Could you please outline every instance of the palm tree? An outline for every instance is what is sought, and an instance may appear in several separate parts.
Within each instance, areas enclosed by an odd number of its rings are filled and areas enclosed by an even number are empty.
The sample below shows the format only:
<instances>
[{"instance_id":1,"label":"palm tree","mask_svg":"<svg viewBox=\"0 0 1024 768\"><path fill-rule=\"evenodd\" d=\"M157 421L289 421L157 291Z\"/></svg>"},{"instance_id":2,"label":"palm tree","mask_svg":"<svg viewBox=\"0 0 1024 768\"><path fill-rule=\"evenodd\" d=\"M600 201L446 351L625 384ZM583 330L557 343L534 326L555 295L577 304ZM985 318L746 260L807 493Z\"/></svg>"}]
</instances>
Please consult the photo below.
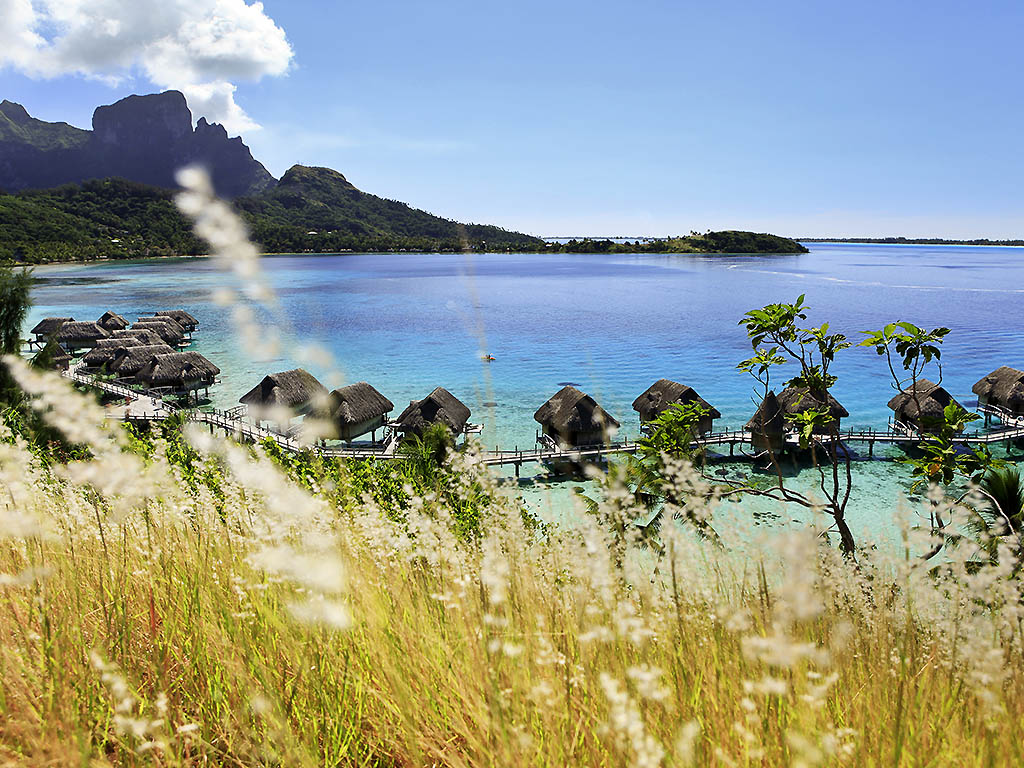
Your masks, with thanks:
<instances>
[{"instance_id":1,"label":"palm tree","mask_svg":"<svg viewBox=\"0 0 1024 768\"><path fill-rule=\"evenodd\" d=\"M1021 557L1024 532L1024 480L1019 469L1012 467L1000 467L988 471L983 477L978 489L984 500L975 510L976 514L971 526L979 541L980 546L987 551L993 560L997 557L999 539L1014 541L1018 561Z\"/></svg>"}]
</instances>

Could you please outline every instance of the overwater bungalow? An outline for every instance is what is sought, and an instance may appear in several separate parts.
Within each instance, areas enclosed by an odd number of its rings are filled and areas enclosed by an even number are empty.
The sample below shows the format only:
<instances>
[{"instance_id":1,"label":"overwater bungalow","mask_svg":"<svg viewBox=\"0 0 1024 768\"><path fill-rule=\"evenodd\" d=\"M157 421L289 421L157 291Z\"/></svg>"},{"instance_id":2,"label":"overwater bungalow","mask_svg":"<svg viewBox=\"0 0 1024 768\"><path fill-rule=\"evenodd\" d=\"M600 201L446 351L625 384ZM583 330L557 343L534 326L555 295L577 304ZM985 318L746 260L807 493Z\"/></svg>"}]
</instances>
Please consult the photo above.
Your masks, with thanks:
<instances>
[{"instance_id":1,"label":"overwater bungalow","mask_svg":"<svg viewBox=\"0 0 1024 768\"><path fill-rule=\"evenodd\" d=\"M444 388L438 387L422 400L411 401L409 405L399 416L395 425L396 430L405 434L421 436L434 423L443 423L455 436L465 432L471 412L469 408Z\"/></svg>"},{"instance_id":2,"label":"overwater bungalow","mask_svg":"<svg viewBox=\"0 0 1024 768\"><path fill-rule=\"evenodd\" d=\"M1004 414L1013 417L1024 417L1024 371L1008 367L1002 366L978 381L972 388L972 392L978 396L979 407L985 414L986 424L991 420L992 410L996 411L997 416Z\"/></svg>"},{"instance_id":3,"label":"overwater bungalow","mask_svg":"<svg viewBox=\"0 0 1024 768\"><path fill-rule=\"evenodd\" d=\"M192 333L198 328L199 322L196 318L184 309L174 309L155 312L154 317L168 317L174 320L187 333Z\"/></svg>"},{"instance_id":4,"label":"overwater bungalow","mask_svg":"<svg viewBox=\"0 0 1024 768\"><path fill-rule=\"evenodd\" d=\"M66 371L70 368L71 356L58 347L50 359L51 367L53 370L60 371Z\"/></svg>"},{"instance_id":5,"label":"overwater bungalow","mask_svg":"<svg viewBox=\"0 0 1024 768\"><path fill-rule=\"evenodd\" d=\"M30 342L30 346L37 345L41 347L66 323L74 322L73 317L50 317L42 319L30 332L35 339Z\"/></svg>"},{"instance_id":6,"label":"overwater bungalow","mask_svg":"<svg viewBox=\"0 0 1024 768\"><path fill-rule=\"evenodd\" d=\"M130 324L122 315L115 313L111 311L107 311L97 320L97 324L108 331L111 332L127 329Z\"/></svg>"},{"instance_id":7,"label":"overwater bungalow","mask_svg":"<svg viewBox=\"0 0 1024 768\"><path fill-rule=\"evenodd\" d=\"M119 347L110 361L106 363L107 370L115 374L119 379L133 381L140 370L148 364L155 355L173 353L175 349L161 342L160 344L131 347Z\"/></svg>"},{"instance_id":8,"label":"overwater bungalow","mask_svg":"<svg viewBox=\"0 0 1024 768\"><path fill-rule=\"evenodd\" d=\"M575 447L599 445L608 441L620 427L619 422L602 408L593 398L572 386L565 386L540 407L534 415L535 420L541 425L543 434L549 437L563 447Z\"/></svg>"},{"instance_id":9,"label":"overwater bungalow","mask_svg":"<svg viewBox=\"0 0 1024 768\"><path fill-rule=\"evenodd\" d=\"M943 387L926 379L918 379L915 385L909 386L890 400L887 406L894 411L894 417L897 422L909 427L913 427L922 432L934 432L944 421L944 408L951 403L961 406Z\"/></svg>"},{"instance_id":10,"label":"overwater bungalow","mask_svg":"<svg viewBox=\"0 0 1024 768\"><path fill-rule=\"evenodd\" d=\"M785 422L783 410L774 391L769 391L745 426L745 430L751 434L751 441L753 448L757 451L768 451L779 452L784 448L785 434Z\"/></svg>"},{"instance_id":11,"label":"overwater bungalow","mask_svg":"<svg viewBox=\"0 0 1024 768\"><path fill-rule=\"evenodd\" d=\"M203 390L207 395L210 386L214 384L216 376L220 374L220 369L201 354L194 351L177 351L153 356L148 363L136 374L135 379L137 383L149 389L163 389L175 394L187 394Z\"/></svg>"},{"instance_id":12,"label":"overwater bungalow","mask_svg":"<svg viewBox=\"0 0 1024 768\"><path fill-rule=\"evenodd\" d=\"M247 406L249 415L258 422L266 419L268 415L285 411L297 416L307 415L327 403L328 391L315 377L304 369L299 368L267 375L252 389L240 398L239 402Z\"/></svg>"},{"instance_id":13,"label":"overwater bungalow","mask_svg":"<svg viewBox=\"0 0 1024 768\"><path fill-rule=\"evenodd\" d=\"M115 331L111 333L111 338L116 339L123 339L130 338L135 339L145 345L150 345L165 344L164 340L153 330L136 328L130 328L128 329Z\"/></svg>"},{"instance_id":14,"label":"overwater bungalow","mask_svg":"<svg viewBox=\"0 0 1024 768\"><path fill-rule=\"evenodd\" d=\"M66 351L71 352L83 349L90 349L96 345L99 340L110 337L110 332L100 326L96 322L78 321L64 322L52 337L62 345Z\"/></svg>"},{"instance_id":15,"label":"overwater bungalow","mask_svg":"<svg viewBox=\"0 0 1024 768\"><path fill-rule=\"evenodd\" d=\"M796 387L790 386L777 395L777 399L784 416L794 416L810 410L827 410L833 421L814 430L814 434L829 434L833 428L838 430L841 426L841 419L849 416L848 411L829 393L827 397L828 404L826 409L820 393L815 393L805 387Z\"/></svg>"},{"instance_id":16,"label":"overwater bungalow","mask_svg":"<svg viewBox=\"0 0 1024 768\"><path fill-rule=\"evenodd\" d=\"M178 346L185 343L186 337L185 331L175 321L168 317L144 317L130 327L136 329L150 330L157 334L164 342L174 346Z\"/></svg>"},{"instance_id":17,"label":"overwater bungalow","mask_svg":"<svg viewBox=\"0 0 1024 768\"><path fill-rule=\"evenodd\" d=\"M348 441L367 433L372 433L371 439L376 441L375 431L386 423L388 414L394 409L395 404L366 382L358 382L335 390L330 393L328 402L329 416L337 439Z\"/></svg>"},{"instance_id":18,"label":"overwater bungalow","mask_svg":"<svg viewBox=\"0 0 1024 768\"><path fill-rule=\"evenodd\" d=\"M700 396L693 388L665 378L657 381L642 394L633 401L632 408L638 412L642 427L653 421L672 405L696 403L708 411L697 423L698 434L706 434L712 430L714 420L721 418L721 413Z\"/></svg>"},{"instance_id":19,"label":"overwater bungalow","mask_svg":"<svg viewBox=\"0 0 1024 768\"><path fill-rule=\"evenodd\" d=\"M112 337L99 340L96 345L83 356L83 363L87 369L96 370L103 368L113 360L119 349L144 346L145 344L142 340L132 336L118 338Z\"/></svg>"}]
</instances>

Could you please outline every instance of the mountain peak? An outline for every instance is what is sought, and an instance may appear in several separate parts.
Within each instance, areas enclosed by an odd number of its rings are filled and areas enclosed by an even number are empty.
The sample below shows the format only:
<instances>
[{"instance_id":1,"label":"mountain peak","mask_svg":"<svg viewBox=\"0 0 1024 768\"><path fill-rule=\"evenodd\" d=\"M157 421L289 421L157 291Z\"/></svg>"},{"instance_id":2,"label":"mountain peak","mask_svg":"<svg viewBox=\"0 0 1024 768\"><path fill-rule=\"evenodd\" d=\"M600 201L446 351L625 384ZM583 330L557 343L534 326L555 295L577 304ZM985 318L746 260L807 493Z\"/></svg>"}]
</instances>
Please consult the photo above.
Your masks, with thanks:
<instances>
[{"instance_id":1,"label":"mountain peak","mask_svg":"<svg viewBox=\"0 0 1024 768\"><path fill-rule=\"evenodd\" d=\"M352 186L342 173L330 168L315 166L308 166L297 164L288 169L282 177L278 185L286 186L290 184L309 182L317 180L330 183Z\"/></svg>"},{"instance_id":2,"label":"mountain peak","mask_svg":"<svg viewBox=\"0 0 1024 768\"><path fill-rule=\"evenodd\" d=\"M62 123L49 123L32 118L23 106L6 101L0 107L6 121L0 118L0 188L12 190L39 188L115 176L159 187L176 188L175 172L183 166L198 164L207 167L219 195L230 198L257 193L274 185L274 178L252 155L240 138L230 139L224 127L200 117L195 130L185 95L172 90L160 93L130 96L94 110L92 131L82 131Z\"/></svg>"},{"instance_id":3,"label":"mountain peak","mask_svg":"<svg viewBox=\"0 0 1024 768\"><path fill-rule=\"evenodd\" d=\"M17 123L25 123L32 119L25 107L20 104L5 99L0 104L0 113L7 117L11 121Z\"/></svg>"},{"instance_id":4,"label":"mountain peak","mask_svg":"<svg viewBox=\"0 0 1024 768\"><path fill-rule=\"evenodd\" d=\"M131 95L112 104L99 107L95 110L92 123L96 138L107 145L143 140L148 144L161 144L168 141L177 141L192 134L192 116L183 93L176 91L169 91L158 94Z\"/></svg>"}]
</instances>

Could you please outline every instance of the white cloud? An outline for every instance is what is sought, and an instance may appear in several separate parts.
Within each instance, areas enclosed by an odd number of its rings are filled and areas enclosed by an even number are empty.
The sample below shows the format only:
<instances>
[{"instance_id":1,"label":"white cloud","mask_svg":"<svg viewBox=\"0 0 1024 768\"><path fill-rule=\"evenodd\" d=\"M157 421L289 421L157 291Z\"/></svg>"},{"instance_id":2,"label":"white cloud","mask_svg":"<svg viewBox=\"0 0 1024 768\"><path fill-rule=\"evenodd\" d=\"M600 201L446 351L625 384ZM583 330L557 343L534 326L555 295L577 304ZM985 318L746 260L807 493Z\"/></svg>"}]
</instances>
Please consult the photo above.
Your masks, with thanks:
<instances>
[{"instance_id":1,"label":"white cloud","mask_svg":"<svg viewBox=\"0 0 1024 768\"><path fill-rule=\"evenodd\" d=\"M206 116L209 120L223 123L232 134L257 127L234 100L235 83L285 74L294 54L283 30L265 13L262 3L243 0L9 0L0 0L0 67L9 66L34 77L83 76L117 84L141 75L157 87L182 90L196 116Z\"/></svg>"}]
</instances>

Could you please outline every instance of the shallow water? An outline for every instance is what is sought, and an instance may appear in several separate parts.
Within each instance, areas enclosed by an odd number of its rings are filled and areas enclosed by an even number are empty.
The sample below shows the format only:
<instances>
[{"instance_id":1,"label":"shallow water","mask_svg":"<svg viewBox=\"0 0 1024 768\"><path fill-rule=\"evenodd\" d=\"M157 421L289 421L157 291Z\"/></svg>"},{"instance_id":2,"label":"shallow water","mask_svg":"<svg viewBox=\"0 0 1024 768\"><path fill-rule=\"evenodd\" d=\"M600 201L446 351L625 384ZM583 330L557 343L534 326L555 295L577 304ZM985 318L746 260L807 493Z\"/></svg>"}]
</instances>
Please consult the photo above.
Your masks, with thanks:
<instances>
[{"instance_id":1,"label":"shallow water","mask_svg":"<svg viewBox=\"0 0 1024 768\"><path fill-rule=\"evenodd\" d=\"M945 386L966 406L976 402L969 389L977 379L1000 365L1024 367L1024 249L995 247L811 244L810 254L760 256L487 254L483 255L366 254L266 257L262 263L279 299L289 338L317 342L331 351L347 381L367 380L401 407L441 384L469 405L488 445L532 447L536 430L532 412L565 383L573 383L591 394L623 424L623 434L638 432L632 400L659 377L672 378L691 385L724 414L719 427L740 427L752 414L753 381L734 369L751 352L738 319L748 309L806 294L813 324L825 322L859 341L860 332L896 320L953 328L943 348ZM222 368L222 380L214 394L215 405L229 407L266 372L298 366L294 356L257 364L240 348L226 310L210 300L212 290L231 283L209 260L197 259L39 268L28 329L48 314L94 320L109 308L129 316L158 309L184 307L202 321L195 347ZM871 349L857 348L843 354L832 370L840 377L834 393L852 414L844 425L885 427L892 390L884 363ZM888 517L906 474L886 463L858 465L859 491L851 508L865 511L881 499ZM324 366L304 365L317 375L327 376ZM480 361L485 351L497 357L491 364Z\"/></svg>"}]
</instances>

